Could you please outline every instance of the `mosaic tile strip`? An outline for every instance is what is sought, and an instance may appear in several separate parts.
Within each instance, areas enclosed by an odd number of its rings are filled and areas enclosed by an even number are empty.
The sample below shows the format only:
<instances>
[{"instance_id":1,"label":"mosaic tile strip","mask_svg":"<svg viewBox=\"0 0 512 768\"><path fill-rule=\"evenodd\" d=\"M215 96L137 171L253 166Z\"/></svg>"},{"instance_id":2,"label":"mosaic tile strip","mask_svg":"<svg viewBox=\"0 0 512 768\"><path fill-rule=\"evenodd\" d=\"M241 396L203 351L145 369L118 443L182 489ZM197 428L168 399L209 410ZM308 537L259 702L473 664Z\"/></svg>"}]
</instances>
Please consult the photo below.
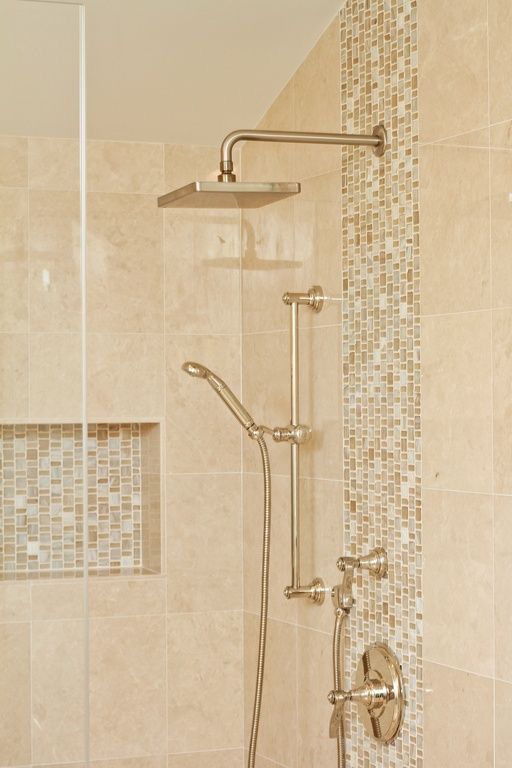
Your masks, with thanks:
<instances>
[{"instance_id":1,"label":"mosaic tile strip","mask_svg":"<svg viewBox=\"0 0 512 768\"><path fill-rule=\"evenodd\" d=\"M357 579L357 609L352 612L350 628L351 646L347 669L354 680L357 659L367 644L380 640L388 642L401 659L406 683L408 704L403 732L394 745L382 748L366 736L354 717L349 720L349 764L358 768L419 768L422 764L422 635L420 441L418 166L417 40L416 2L405 0L349 0L340 15L341 37L341 99L342 131L364 134L376 121L385 123L391 144L382 161L363 152L343 150L342 171L343 323L344 527L346 548L354 555L379 544L387 548L391 565L389 578L377 586L367 577Z\"/></svg>"},{"instance_id":2,"label":"mosaic tile strip","mask_svg":"<svg viewBox=\"0 0 512 768\"><path fill-rule=\"evenodd\" d=\"M82 435L81 425L0 425L0 574L11 575L64 571L81 571L84 567ZM89 426L88 444L89 534L88 562L90 568L110 570L141 567L141 432L139 424L115 425L97 425Z\"/></svg>"}]
</instances>

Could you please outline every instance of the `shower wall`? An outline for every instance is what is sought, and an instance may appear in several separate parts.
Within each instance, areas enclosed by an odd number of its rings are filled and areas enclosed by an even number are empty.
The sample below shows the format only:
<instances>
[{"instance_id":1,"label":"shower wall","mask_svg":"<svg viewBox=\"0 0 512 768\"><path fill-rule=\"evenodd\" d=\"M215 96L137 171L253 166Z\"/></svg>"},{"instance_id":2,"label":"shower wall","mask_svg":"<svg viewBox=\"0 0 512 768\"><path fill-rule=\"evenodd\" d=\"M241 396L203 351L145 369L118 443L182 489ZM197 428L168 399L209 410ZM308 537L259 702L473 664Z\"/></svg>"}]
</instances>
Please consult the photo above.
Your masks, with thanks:
<instances>
[{"instance_id":1,"label":"shower wall","mask_svg":"<svg viewBox=\"0 0 512 768\"><path fill-rule=\"evenodd\" d=\"M512 164L512 57L511 53L512 7L506 0L464 3L432 1L420 4L420 38L419 65L420 119L422 366L425 643L425 751L426 765L509 766L511 762L512 675L511 558L508 544L512 531L512 444L510 431L512 358L511 186Z\"/></svg>"},{"instance_id":2,"label":"shower wall","mask_svg":"<svg viewBox=\"0 0 512 768\"><path fill-rule=\"evenodd\" d=\"M219 149L91 140L88 146L88 419L94 426L90 434L89 501L104 510L97 518L90 505L89 589L87 614L81 575L55 567L50 573L15 574L3 568L0 589L0 766L81 763L88 738L92 760L114 766L185 768L202 762L221 768L241 765L243 739L242 552L240 435L230 415L209 389L180 372L182 360L196 358L220 371L237 391L240 387L239 215L228 212L161 211L156 207L156 196L194 177L209 177L217 171ZM81 394L78 185L78 144L70 140L33 137L0 138L0 320L0 433L6 477L15 455L17 471L28 473L52 451L52 479L76 446ZM142 480L142 488L132 487L129 496L135 504L142 492L142 541L149 542L153 559L145 572L104 568L99 577L92 570L106 564L91 557L106 528L112 535L115 510L102 495L101 484L106 475L111 483L128 434L119 424L130 424L131 460ZM167 496L163 526L151 518L151 504ZM6 496L1 498L2 524L9 505L9 483L3 483ZM86 722L85 691L89 690L90 731ZM83 666L88 641L89 679ZM141 512L132 508L134 528ZM58 505L52 486L53 515ZM79 483L78 465L71 476ZM77 558L66 567L81 567ZM129 475L123 474L124 494Z\"/></svg>"},{"instance_id":3,"label":"shower wall","mask_svg":"<svg viewBox=\"0 0 512 768\"><path fill-rule=\"evenodd\" d=\"M381 748L366 736L351 710L347 747L351 766L422 766L422 631L419 380L419 261L418 257L417 38L415 3L377 2L348 1L264 116L260 127L368 133L377 122L385 123L391 145L382 161L363 149L246 146L242 154L243 177L300 179L304 191L296 199L242 214L243 391L247 407L267 424L285 423L289 416L289 312L279 299L284 290L307 290L314 282L343 301L330 304L317 316L301 308L301 421L312 425L315 437L302 451L302 581L321 576L330 586L341 581L334 564L341 553L357 555L379 544L388 550L391 565L388 579L377 585L365 574L357 580L355 606L348 631L347 680L354 680L357 655L371 642L386 641L399 653L406 681L408 704L404 729L395 746ZM272 446L275 503L271 584L269 661L259 749L262 758L290 767L334 764L336 748L327 735L331 708L326 697L332 686L331 641L334 619L330 600L321 607L283 600L282 589L290 580L289 447ZM261 476L250 444L244 449L244 516L246 731L247 742L256 648L259 526L257 521Z\"/></svg>"}]
</instances>

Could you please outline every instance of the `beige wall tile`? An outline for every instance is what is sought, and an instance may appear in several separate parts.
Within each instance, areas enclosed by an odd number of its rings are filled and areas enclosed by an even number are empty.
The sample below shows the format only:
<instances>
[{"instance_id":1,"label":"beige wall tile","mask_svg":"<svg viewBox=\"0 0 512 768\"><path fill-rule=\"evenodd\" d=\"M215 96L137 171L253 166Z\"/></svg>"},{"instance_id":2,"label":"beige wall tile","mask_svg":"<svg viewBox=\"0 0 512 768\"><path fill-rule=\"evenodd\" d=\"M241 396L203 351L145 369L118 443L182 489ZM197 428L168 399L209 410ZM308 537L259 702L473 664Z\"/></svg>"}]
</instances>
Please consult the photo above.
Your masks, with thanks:
<instances>
[{"instance_id":1,"label":"beige wall tile","mask_svg":"<svg viewBox=\"0 0 512 768\"><path fill-rule=\"evenodd\" d=\"M509 768L512 751L512 731L510 727L512 711L512 685L497 681L495 689L495 761L494 768Z\"/></svg>"},{"instance_id":2,"label":"beige wall tile","mask_svg":"<svg viewBox=\"0 0 512 768\"><path fill-rule=\"evenodd\" d=\"M242 278L243 332L280 330L287 327L289 310L282 302L282 295L287 290L292 290L295 283L294 273L300 268L300 263L296 260L294 250L294 241L293 200L289 198L260 209L247 210L242 213Z\"/></svg>"},{"instance_id":3,"label":"beige wall tile","mask_svg":"<svg viewBox=\"0 0 512 768\"><path fill-rule=\"evenodd\" d=\"M512 565L509 545L512 532L512 497L503 497L495 496L494 501L494 609L494 626L496 653L496 677L512 682L511 664L512 660L512 596L510 588L512 573Z\"/></svg>"},{"instance_id":4,"label":"beige wall tile","mask_svg":"<svg viewBox=\"0 0 512 768\"><path fill-rule=\"evenodd\" d=\"M422 419L423 441L423 481L426 487L456 490L487 492L491 491L491 354L491 313L475 313L424 318L422 322Z\"/></svg>"},{"instance_id":5,"label":"beige wall tile","mask_svg":"<svg viewBox=\"0 0 512 768\"><path fill-rule=\"evenodd\" d=\"M69 191L78 191L80 186L79 165L79 142L73 139L30 137L28 141L29 173L29 188L34 189L39 189Z\"/></svg>"},{"instance_id":6,"label":"beige wall tile","mask_svg":"<svg viewBox=\"0 0 512 768\"><path fill-rule=\"evenodd\" d=\"M223 750L175 755L168 755L167 768L241 768L244 764L244 753L242 749L232 749L228 750Z\"/></svg>"},{"instance_id":7,"label":"beige wall tile","mask_svg":"<svg viewBox=\"0 0 512 768\"><path fill-rule=\"evenodd\" d=\"M8 136L0 136L0 186L11 187L24 187L28 184L27 139L24 137Z\"/></svg>"},{"instance_id":8,"label":"beige wall tile","mask_svg":"<svg viewBox=\"0 0 512 768\"><path fill-rule=\"evenodd\" d=\"M421 213L420 222L421 256L421 296L422 314L432 314L454 312L486 308L490 307L490 244L489 159L487 150L431 145L420 148Z\"/></svg>"},{"instance_id":9,"label":"beige wall tile","mask_svg":"<svg viewBox=\"0 0 512 768\"><path fill-rule=\"evenodd\" d=\"M32 729L33 763L69 762L84 759L85 727L84 712L85 708L84 687L86 682L84 676L84 644L86 640L86 627L84 622L79 620L60 621L37 621L32 623Z\"/></svg>"},{"instance_id":10,"label":"beige wall tile","mask_svg":"<svg viewBox=\"0 0 512 768\"><path fill-rule=\"evenodd\" d=\"M311 440L301 448L301 472L302 476L338 479L342 477L342 452L343 440L342 411L341 328L334 327L302 329L300 341L300 421L311 426L313 431ZM288 371L287 382L290 375Z\"/></svg>"},{"instance_id":11,"label":"beige wall tile","mask_svg":"<svg viewBox=\"0 0 512 768\"><path fill-rule=\"evenodd\" d=\"M506 121L490 127L490 144L492 148L507 149L512 149L512 120L506 120Z\"/></svg>"},{"instance_id":12,"label":"beige wall tile","mask_svg":"<svg viewBox=\"0 0 512 768\"><path fill-rule=\"evenodd\" d=\"M512 236L512 186L511 182L512 168L512 152L493 150L491 154L491 183L492 263L492 279L493 307L512 307L512 267L510 263L510 244Z\"/></svg>"},{"instance_id":13,"label":"beige wall tile","mask_svg":"<svg viewBox=\"0 0 512 768\"><path fill-rule=\"evenodd\" d=\"M494 672L493 623L493 524L492 497L481 494L470 494L424 491L423 495L424 631L424 652L427 659L449 666L460 667L478 674L492 676Z\"/></svg>"},{"instance_id":14,"label":"beige wall tile","mask_svg":"<svg viewBox=\"0 0 512 768\"><path fill-rule=\"evenodd\" d=\"M512 62L509 45L512 34L512 9L508 0L489 0L488 5L489 32L490 102L490 118L492 123L512 118L512 91L510 85L512 77Z\"/></svg>"},{"instance_id":15,"label":"beige wall tile","mask_svg":"<svg viewBox=\"0 0 512 768\"><path fill-rule=\"evenodd\" d=\"M337 14L293 76L293 81L295 104L295 130L301 131L340 132L341 128L340 93L340 26L339 17ZM341 168L341 147L330 147L315 145L302 145L295 148L294 172L296 181Z\"/></svg>"},{"instance_id":16,"label":"beige wall tile","mask_svg":"<svg viewBox=\"0 0 512 768\"><path fill-rule=\"evenodd\" d=\"M275 142L264 143L249 141L242 145L241 162L242 178L246 181L294 181L294 157L295 147L290 144ZM294 84L292 79L284 87L274 100L261 120L257 127L264 130L293 130L295 125Z\"/></svg>"},{"instance_id":17,"label":"beige wall tile","mask_svg":"<svg viewBox=\"0 0 512 768\"><path fill-rule=\"evenodd\" d=\"M207 210L167 210L165 214L165 286L166 330L171 333L238 333L240 328L240 212Z\"/></svg>"},{"instance_id":18,"label":"beige wall tile","mask_svg":"<svg viewBox=\"0 0 512 768\"><path fill-rule=\"evenodd\" d=\"M156 616L123 618L96 618L91 620L90 633L90 657L91 755L93 759L164 754L166 724L165 719L165 683L166 677L165 618Z\"/></svg>"},{"instance_id":19,"label":"beige wall tile","mask_svg":"<svg viewBox=\"0 0 512 768\"><path fill-rule=\"evenodd\" d=\"M289 387L290 367L289 336L288 332L243 335L243 402L257 423L271 427L289 424L290 412L290 398ZM268 443L272 472L279 474L288 474L290 463L289 445L285 443L276 444L270 439ZM244 471L261 472L260 453L251 441L243 440Z\"/></svg>"},{"instance_id":20,"label":"beige wall tile","mask_svg":"<svg viewBox=\"0 0 512 768\"><path fill-rule=\"evenodd\" d=\"M238 397L240 390L240 361L239 336L167 336L166 343L167 404L167 459L169 472L235 472L240 470L240 446L241 432L237 422L205 380L192 379L181 370L181 364L187 360L200 362L210 368L224 380Z\"/></svg>"},{"instance_id":21,"label":"beige wall tile","mask_svg":"<svg viewBox=\"0 0 512 768\"><path fill-rule=\"evenodd\" d=\"M149 577L129 579L122 579L118 576L110 579L89 579L89 616L94 617L139 616L165 614L166 608L165 579Z\"/></svg>"},{"instance_id":22,"label":"beige wall tile","mask_svg":"<svg viewBox=\"0 0 512 768\"><path fill-rule=\"evenodd\" d=\"M499 493L512 493L512 437L510 429L510 421L512 413L512 398L510 386L512 374L512 309L506 309L493 311L493 392L494 480L495 491Z\"/></svg>"},{"instance_id":23,"label":"beige wall tile","mask_svg":"<svg viewBox=\"0 0 512 768\"><path fill-rule=\"evenodd\" d=\"M28 417L29 404L28 397L29 382L28 369L28 334L8 334L0 333L0 418L7 419L18 419Z\"/></svg>"},{"instance_id":24,"label":"beige wall tile","mask_svg":"<svg viewBox=\"0 0 512 768\"><path fill-rule=\"evenodd\" d=\"M163 144L149 143L93 140L88 142L88 186L91 191L100 192L110 192L130 194L162 194L164 190L163 167Z\"/></svg>"},{"instance_id":25,"label":"beige wall tile","mask_svg":"<svg viewBox=\"0 0 512 768\"><path fill-rule=\"evenodd\" d=\"M488 122L487 107L487 24L486 7L478 0L432 0L422 5L419 40L419 55L420 141L430 141L458 134L485 126Z\"/></svg>"},{"instance_id":26,"label":"beige wall tile","mask_svg":"<svg viewBox=\"0 0 512 768\"><path fill-rule=\"evenodd\" d=\"M165 755L152 756L141 756L134 758L127 758L106 760L90 761L94 768L166 768L167 760Z\"/></svg>"},{"instance_id":27,"label":"beige wall tile","mask_svg":"<svg viewBox=\"0 0 512 768\"><path fill-rule=\"evenodd\" d=\"M156 206L154 196L90 193L88 200L88 329L92 332L163 332L163 281L164 277L162 223L162 213Z\"/></svg>"},{"instance_id":28,"label":"beige wall tile","mask_svg":"<svg viewBox=\"0 0 512 768\"><path fill-rule=\"evenodd\" d=\"M298 266L293 272L293 289L299 291L308 290L312 285L319 284L327 296L340 296L342 286L341 255L341 173L336 171L301 181L302 192L292 200L294 205L295 257ZM317 313L303 307L300 311L300 321L302 326L335 324L341 322L341 303L335 301L325 302L321 311Z\"/></svg>"},{"instance_id":29,"label":"beige wall tile","mask_svg":"<svg viewBox=\"0 0 512 768\"><path fill-rule=\"evenodd\" d=\"M30 719L30 628L28 623L19 623L15 624L0 624L0 656L2 660L0 667L0 761L3 766L25 765L31 762Z\"/></svg>"},{"instance_id":30,"label":"beige wall tile","mask_svg":"<svg viewBox=\"0 0 512 768\"><path fill-rule=\"evenodd\" d=\"M160 418L164 412L164 361L163 336L159 334L95 334L88 335L88 405L90 419L135 418Z\"/></svg>"},{"instance_id":31,"label":"beige wall tile","mask_svg":"<svg viewBox=\"0 0 512 768\"><path fill-rule=\"evenodd\" d=\"M241 610L243 569L242 552L241 485L240 474L226 475L173 475L167 477L167 566L168 582L167 591L169 612L203 611L207 598L208 610Z\"/></svg>"},{"instance_id":32,"label":"beige wall tile","mask_svg":"<svg viewBox=\"0 0 512 768\"><path fill-rule=\"evenodd\" d=\"M169 753L177 753L241 747L243 742L242 612L213 612L203 611L202 613L176 614L168 617L168 711Z\"/></svg>"},{"instance_id":33,"label":"beige wall tile","mask_svg":"<svg viewBox=\"0 0 512 768\"><path fill-rule=\"evenodd\" d=\"M35 190L30 192L29 201L30 224L29 229L30 275L30 326L32 331L41 332L53 332L76 331L80 330L80 242L79 200L78 193Z\"/></svg>"},{"instance_id":34,"label":"beige wall tile","mask_svg":"<svg viewBox=\"0 0 512 768\"><path fill-rule=\"evenodd\" d=\"M425 730L424 743L425 765L429 768L462 764L467 768L493 768L493 684L491 680L426 662L425 667Z\"/></svg>"},{"instance_id":35,"label":"beige wall tile","mask_svg":"<svg viewBox=\"0 0 512 768\"><path fill-rule=\"evenodd\" d=\"M297 766L297 660L296 627L279 621L270 620L268 626L267 653L265 672L265 705L262 709L258 748L259 753L275 762L293 768ZM246 748L248 744L253 707L254 687L257 656L259 618L252 614L245 614L245 694Z\"/></svg>"},{"instance_id":36,"label":"beige wall tile","mask_svg":"<svg viewBox=\"0 0 512 768\"><path fill-rule=\"evenodd\" d=\"M63 619L74 619L85 618L84 591L84 585L81 579L73 581L56 582L50 580L43 582L32 582L31 587L31 596L32 618L36 620Z\"/></svg>"},{"instance_id":37,"label":"beige wall tile","mask_svg":"<svg viewBox=\"0 0 512 768\"><path fill-rule=\"evenodd\" d=\"M165 192L183 186L196 180L216 180L219 172L219 148L206 146L166 144L164 150Z\"/></svg>"},{"instance_id":38,"label":"beige wall tile","mask_svg":"<svg viewBox=\"0 0 512 768\"><path fill-rule=\"evenodd\" d=\"M307 583L318 577L322 578L326 586L332 586L341 582L341 576L336 566L336 561L343 553L343 487L341 481L311 480L301 480L301 566L302 580ZM332 634L334 620L329 595L324 605L319 611L318 606L309 601L298 600L298 624ZM289 548L290 524L288 520L287 531Z\"/></svg>"},{"instance_id":39,"label":"beige wall tile","mask_svg":"<svg viewBox=\"0 0 512 768\"><path fill-rule=\"evenodd\" d=\"M437 143L441 145L446 145L475 148L488 148L490 144L490 129L488 127L474 131L470 131L440 140Z\"/></svg>"},{"instance_id":40,"label":"beige wall tile","mask_svg":"<svg viewBox=\"0 0 512 768\"><path fill-rule=\"evenodd\" d=\"M28 330L28 263L27 240L28 214L27 193L22 189L0 189L0 208L2 215L0 222L0 332L23 332Z\"/></svg>"},{"instance_id":41,"label":"beige wall tile","mask_svg":"<svg viewBox=\"0 0 512 768\"><path fill-rule=\"evenodd\" d=\"M165 500L164 487L164 478L159 474L148 474L143 472L142 477L142 562L143 568L154 574L158 574L162 572L164 558L163 554L166 522L163 512Z\"/></svg>"},{"instance_id":42,"label":"beige wall tile","mask_svg":"<svg viewBox=\"0 0 512 768\"><path fill-rule=\"evenodd\" d=\"M269 603L269 617L295 623L297 616L297 600L286 600L283 593L285 587L291 583L290 530L290 481L285 476L273 475L272 482L271 545L270 550ZM244 513L244 552L243 569L244 591L244 609L255 614L260 610L263 523L263 478L261 474L245 474L243 479L244 495L243 505Z\"/></svg>"},{"instance_id":43,"label":"beige wall tile","mask_svg":"<svg viewBox=\"0 0 512 768\"><path fill-rule=\"evenodd\" d=\"M30 585L28 582L22 583L17 583L3 580L0 584L0 622L17 621L25 621L30 620Z\"/></svg>"},{"instance_id":44,"label":"beige wall tile","mask_svg":"<svg viewBox=\"0 0 512 768\"><path fill-rule=\"evenodd\" d=\"M50 419L81 420L81 381L82 373L80 333L32 333L30 337L30 414L32 419Z\"/></svg>"},{"instance_id":45,"label":"beige wall tile","mask_svg":"<svg viewBox=\"0 0 512 768\"><path fill-rule=\"evenodd\" d=\"M299 628L298 634L298 768L319 768L336 762L336 741L329 738L328 724L333 710L325 695L333 688L332 663L332 642L330 635Z\"/></svg>"}]
</instances>

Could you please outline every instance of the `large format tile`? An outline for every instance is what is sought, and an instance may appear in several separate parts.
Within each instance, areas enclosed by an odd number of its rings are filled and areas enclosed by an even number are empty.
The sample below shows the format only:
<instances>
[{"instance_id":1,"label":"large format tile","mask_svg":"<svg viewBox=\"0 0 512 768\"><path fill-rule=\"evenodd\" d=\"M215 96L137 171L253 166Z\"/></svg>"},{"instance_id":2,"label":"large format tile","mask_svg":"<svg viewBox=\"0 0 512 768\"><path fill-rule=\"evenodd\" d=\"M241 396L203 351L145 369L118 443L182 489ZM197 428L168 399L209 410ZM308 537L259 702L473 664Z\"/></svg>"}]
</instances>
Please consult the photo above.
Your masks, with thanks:
<instances>
[{"instance_id":1,"label":"large format tile","mask_svg":"<svg viewBox=\"0 0 512 768\"><path fill-rule=\"evenodd\" d=\"M30 586L29 582L0 581L0 622L17 621L26 621L30 620L31 611L30 604Z\"/></svg>"},{"instance_id":2,"label":"large format tile","mask_svg":"<svg viewBox=\"0 0 512 768\"><path fill-rule=\"evenodd\" d=\"M491 223L492 249L492 285L493 307L512 307L512 266L510 256L510 245L512 237L512 203L510 195L510 181L512 174L512 151L492 150L491 155Z\"/></svg>"},{"instance_id":3,"label":"large format tile","mask_svg":"<svg viewBox=\"0 0 512 768\"><path fill-rule=\"evenodd\" d=\"M28 334L19 333L15 334L1 333L0 338L0 418L7 419L19 419L28 417L29 407L29 353Z\"/></svg>"},{"instance_id":4,"label":"large format tile","mask_svg":"<svg viewBox=\"0 0 512 768\"><path fill-rule=\"evenodd\" d=\"M295 102L295 130L339 133L341 129L340 98L340 28L339 17L337 14L308 55L297 70L292 79ZM294 154L294 179L299 180L341 168L341 150L339 146L297 145Z\"/></svg>"},{"instance_id":5,"label":"large format tile","mask_svg":"<svg viewBox=\"0 0 512 768\"><path fill-rule=\"evenodd\" d=\"M166 330L170 333L239 333L240 326L240 212L228 210L188 210L169 210L165 212L164 238L165 242L165 298Z\"/></svg>"},{"instance_id":6,"label":"large format tile","mask_svg":"<svg viewBox=\"0 0 512 768\"><path fill-rule=\"evenodd\" d=\"M162 213L156 206L154 196L90 193L88 205L88 271L87 288L88 330L92 332L163 332L164 274L162 224Z\"/></svg>"},{"instance_id":7,"label":"large format tile","mask_svg":"<svg viewBox=\"0 0 512 768\"><path fill-rule=\"evenodd\" d=\"M30 137L28 141L29 173L29 188L34 189L42 189L58 191L78 191L80 186L79 165L79 142L75 139L36 137Z\"/></svg>"},{"instance_id":8,"label":"large format tile","mask_svg":"<svg viewBox=\"0 0 512 768\"><path fill-rule=\"evenodd\" d=\"M30 337L30 417L39 420L49 419L80 420L81 416L82 370L81 339L79 333L32 333Z\"/></svg>"},{"instance_id":9,"label":"large format tile","mask_svg":"<svg viewBox=\"0 0 512 768\"><path fill-rule=\"evenodd\" d=\"M86 632L85 622L80 620L36 621L32 623L32 718L33 762L38 764L83 760L85 739L85 681L84 671Z\"/></svg>"},{"instance_id":10,"label":"large format tile","mask_svg":"<svg viewBox=\"0 0 512 768\"><path fill-rule=\"evenodd\" d=\"M37 332L58 332L79 331L81 321L80 240L79 201L78 193L70 192L39 190L31 190L29 198L30 224L29 229L30 281L30 330Z\"/></svg>"},{"instance_id":11,"label":"large format tile","mask_svg":"<svg viewBox=\"0 0 512 768\"><path fill-rule=\"evenodd\" d=\"M160 194L164 191L163 170L163 145L155 143L93 140L88 142L88 186L91 191L98 192L108 192L130 194Z\"/></svg>"},{"instance_id":12,"label":"large format tile","mask_svg":"<svg viewBox=\"0 0 512 768\"><path fill-rule=\"evenodd\" d=\"M165 177L164 192L186 185L196 180L216 180L219 172L219 148L207 146L168 144L164 146L164 171Z\"/></svg>"},{"instance_id":13,"label":"large format tile","mask_svg":"<svg viewBox=\"0 0 512 768\"><path fill-rule=\"evenodd\" d=\"M423 481L427 488L487 492L491 490L492 423L491 402L491 318L488 312L431 317L422 319L422 419L423 441Z\"/></svg>"},{"instance_id":14,"label":"large format tile","mask_svg":"<svg viewBox=\"0 0 512 768\"><path fill-rule=\"evenodd\" d=\"M164 410L164 343L162 334L96 334L88 334L88 410L90 417L99 420L117 418L121 419L156 418L163 416Z\"/></svg>"},{"instance_id":15,"label":"large format tile","mask_svg":"<svg viewBox=\"0 0 512 768\"><path fill-rule=\"evenodd\" d=\"M97 579L89 578L89 615L93 617L140 616L166 614L166 604L165 579L151 577L127 579L116 576L110 579L101 578Z\"/></svg>"},{"instance_id":16,"label":"large format tile","mask_svg":"<svg viewBox=\"0 0 512 768\"><path fill-rule=\"evenodd\" d=\"M467 768L493 768L493 682L489 679L429 663L425 663L425 724L424 745L425 765L434 768L462 764Z\"/></svg>"},{"instance_id":17,"label":"large format tile","mask_svg":"<svg viewBox=\"0 0 512 768\"><path fill-rule=\"evenodd\" d=\"M298 628L298 768L317 768L335 763L336 757L336 741L330 738L328 725L332 712L332 707L327 700L327 694L333 687L332 656L332 641L329 635Z\"/></svg>"},{"instance_id":18,"label":"large format tile","mask_svg":"<svg viewBox=\"0 0 512 768\"><path fill-rule=\"evenodd\" d=\"M423 314L437 314L486 308L490 307L489 166L488 151L447 146L431 145L422 148L420 153L421 215L420 219L421 255L421 305Z\"/></svg>"},{"instance_id":19,"label":"large format tile","mask_svg":"<svg viewBox=\"0 0 512 768\"><path fill-rule=\"evenodd\" d=\"M460 667L478 674L492 676L494 672L494 653L492 631L493 619L493 542L492 537L493 517L491 496L433 491L423 491L424 622L424 652L427 659L452 667Z\"/></svg>"},{"instance_id":20,"label":"large format tile","mask_svg":"<svg viewBox=\"0 0 512 768\"><path fill-rule=\"evenodd\" d=\"M512 394L510 385L512 374L512 309L496 310L493 314L493 399L494 473L494 490L498 493L512 493L512 434L510 427L512 412Z\"/></svg>"},{"instance_id":21,"label":"large format tile","mask_svg":"<svg viewBox=\"0 0 512 768\"><path fill-rule=\"evenodd\" d=\"M512 731L510 727L512 710L512 685L497 681L495 687L495 761L494 768L509 768L511 762L512 748Z\"/></svg>"},{"instance_id":22,"label":"large format tile","mask_svg":"<svg viewBox=\"0 0 512 768\"><path fill-rule=\"evenodd\" d=\"M242 177L244 181L293 181L293 167L295 147L291 144L275 142L249 142L244 143L241 155ZM294 130L295 124L294 93L293 77L283 88L274 100L256 127L263 130Z\"/></svg>"},{"instance_id":23,"label":"large format tile","mask_svg":"<svg viewBox=\"0 0 512 768\"><path fill-rule=\"evenodd\" d=\"M168 755L167 764L167 768L243 768L244 762L244 754L242 749L236 749L197 752L172 755Z\"/></svg>"},{"instance_id":24,"label":"large format tile","mask_svg":"<svg viewBox=\"0 0 512 768\"><path fill-rule=\"evenodd\" d=\"M91 666L90 678L91 734L91 755L93 759L163 754L165 750L166 718L165 712L166 682L165 616L144 616L124 618L96 618L91 620L90 652Z\"/></svg>"},{"instance_id":25,"label":"large format tile","mask_svg":"<svg viewBox=\"0 0 512 768\"><path fill-rule=\"evenodd\" d=\"M30 667L30 625L26 623L0 624L0 656L2 660L0 667L0 761L3 766L26 765L31 762L30 704L31 690Z\"/></svg>"},{"instance_id":26,"label":"large format tile","mask_svg":"<svg viewBox=\"0 0 512 768\"><path fill-rule=\"evenodd\" d=\"M207 598L209 610L242 610L242 598L243 563L242 558L241 483L240 474L220 475L168 475L167 482L167 591L169 612L203 611Z\"/></svg>"},{"instance_id":27,"label":"large format tile","mask_svg":"<svg viewBox=\"0 0 512 768\"><path fill-rule=\"evenodd\" d=\"M24 137L8 136L0 136L0 187L26 187L28 180L27 145L27 139Z\"/></svg>"},{"instance_id":28,"label":"large format tile","mask_svg":"<svg viewBox=\"0 0 512 768\"><path fill-rule=\"evenodd\" d=\"M206 610L200 613L168 615L168 707L169 753L177 753L241 747L243 742L243 671L242 648L242 612L210 612ZM208 608L205 595L205 608Z\"/></svg>"},{"instance_id":29,"label":"large format tile","mask_svg":"<svg viewBox=\"0 0 512 768\"><path fill-rule=\"evenodd\" d=\"M512 576L512 565L509 546L512 534L512 497L501 497L495 496L494 505L494 620L496 663L496 677L512 683L512 595L510 587Z\"/></svg>"},{"instance_id":30,"label":"large format tile","mask_svg":"<svg viewBox=\"0 0 512 768\"><path fill-rule=\"evenodd\" d=\"M478 0L430 0L421 6L421 17L419 39L419 56L420 138L422 142L445 138L487 125L488 78L487 65L487 28L486 5Z\"/></svg>"},{"instance_id":31,"label":"large format tile","mask_svg":"<svg viewBox=\"0 0 512 768\"><path fill-rule=\"evenodd\" d=\"M285 587L291 583L290 528L290 482L288 478L280 476L273 476L272 482L271 540L270 547L269 590L269 617L294 622L297 616L298 600L286 600L283 593ZM263 476L259 474L246 474L243 479L244 491L244 567L243 571L244 587L244 609L253 613L258 613L260 609L263 532Z\"/></svg>"},{"instance_id":32,"label":"large format tile","mask_svg":"<svg viewBox=\"0 0 512 768\"><path fill-rule=\"evenodd\" d=\"M84 585L81 579L58 581L50 579L42 581L33 581L31 585L31 611L33 620L77 619L85 618Z\"/></svg>"},{"instance_id":33,"label":"large format tile","mask_svg":"<svg viewBox=\"0 0 512 768\"><path fill-rule=\"evenodd\" d=\"M284 622L270 620L268 626L267 649L265 672L264 706L262 708L258 746L258 754L289 768L296 768L297 764L297 658L296 627ZM252 716L258 644L258 616L251 614L245 614L245 631L244 635L245 651L245 731L247 748Z\"/></svg>"},{"instance_id":34,"label":"large format tile","mask_svg":"<svg viewBox=\"0 0 512 768\"><path fill-rule=\"evenodd\" d=\"M0 208L2 215L0 222L0 332L23 332L28 330L28 266L27 237L28 215L27 194L25 190L19 189L0 189Z\"/></svg>"},{"instance_id":35,"label":"large format tile","mask_svg":"<svg viewBox=\"0 0 512 768\"><path fill-rule=\"evenodd\" d=\"M181 370L182 363L189 360L198 362L210 368L224 380L238 397L240 392L240 343L238 336L166 336L166 367L167 459L169 472L221 472L240 471L240 443L241 431L238 423L206 381L192 378Z\"/></svg>"},{"instance_id":36,"label":"large format tile","mask_svg":"<svg viewBox=\"0 0 512 768\"><path fill-rule=\"evenodd\" d=\"M512 58L510 54L510 41L512 34L512 6L508 0L488 0L489 34L490 119L494 123L512 118L512 90L511 86L512 74Z\"/></svg>"}]
</instances>

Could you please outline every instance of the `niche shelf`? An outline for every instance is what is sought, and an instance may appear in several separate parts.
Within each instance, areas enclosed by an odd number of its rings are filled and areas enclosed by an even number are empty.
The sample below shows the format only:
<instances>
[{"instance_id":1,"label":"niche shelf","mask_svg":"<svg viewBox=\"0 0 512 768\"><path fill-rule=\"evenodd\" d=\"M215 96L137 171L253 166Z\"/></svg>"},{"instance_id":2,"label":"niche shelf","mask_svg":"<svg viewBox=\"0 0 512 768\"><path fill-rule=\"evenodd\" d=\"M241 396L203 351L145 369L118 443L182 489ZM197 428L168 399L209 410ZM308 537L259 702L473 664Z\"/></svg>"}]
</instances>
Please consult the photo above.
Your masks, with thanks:
<instances>
[{"instance_id":1,"label":"niche shelf","mask_svg":"<svg viewBox=\"0 0 512 768\"><path fill-rule=\"evenodd\" d=\"M84 543L82 428L80 424L0 424L0 579L19 579L49 577L82 576L85 562L91 575L134 575L157 574L161 571L161 512L160 423L91 423L88 427L88 457L87 468L88 490L88 541L86 558Z\"/></svg>"}]
</instances>

